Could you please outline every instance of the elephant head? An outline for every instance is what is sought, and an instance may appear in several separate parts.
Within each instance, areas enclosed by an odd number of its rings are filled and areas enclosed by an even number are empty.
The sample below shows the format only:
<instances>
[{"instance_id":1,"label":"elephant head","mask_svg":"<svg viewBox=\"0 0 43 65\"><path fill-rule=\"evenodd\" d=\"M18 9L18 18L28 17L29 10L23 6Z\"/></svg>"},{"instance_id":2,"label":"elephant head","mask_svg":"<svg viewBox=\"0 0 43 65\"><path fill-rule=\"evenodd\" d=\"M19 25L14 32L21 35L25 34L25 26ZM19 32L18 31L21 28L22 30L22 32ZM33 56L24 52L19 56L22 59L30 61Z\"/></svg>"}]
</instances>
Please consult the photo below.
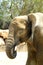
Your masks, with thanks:
<instances>
[{"instance_id":1,"label":"elephant head","mask_svg":"<svg viewBox=\"0 0 43 65\"><path fill-rule=\"evenodd\" d=\"M8 37L6 41L6 53L8 57L12 59L16 57L17 52L15 51L15 47L19 44L23 42L26 42L31 35L32 31L31 28L32 30L32 25L31 21L27 15L23 15L25 16L18 16L13 19L10 24L9 29L9 33Z\"/></svg>"}]
</instances>

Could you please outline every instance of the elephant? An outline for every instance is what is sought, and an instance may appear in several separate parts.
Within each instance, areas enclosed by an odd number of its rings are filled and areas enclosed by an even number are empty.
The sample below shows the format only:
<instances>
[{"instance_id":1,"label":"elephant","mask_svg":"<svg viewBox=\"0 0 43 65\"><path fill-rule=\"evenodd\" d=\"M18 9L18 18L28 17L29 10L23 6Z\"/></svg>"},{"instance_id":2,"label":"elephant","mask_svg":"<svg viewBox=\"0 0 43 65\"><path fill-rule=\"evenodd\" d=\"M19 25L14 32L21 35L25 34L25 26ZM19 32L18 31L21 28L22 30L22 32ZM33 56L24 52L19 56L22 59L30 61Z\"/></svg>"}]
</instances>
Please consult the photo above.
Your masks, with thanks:
<instances>
[{"instance_id":1,"label":"elephant","mask_svg":"<svg viewBox=\"0 0 43 65\"><path fill-rule=\"evenodd\" d=\"M18 16L16 17L11 22L9 27L9 34L7 40L6 40L6 54L7 54L7 56L12 59L15 58L17 54L16 50L15 49L16 46L19 45L20 43L22 43L22 42L27 42L27 47L28 47L28 58L27 59L26 65L43 65L43 13L31 13L27 15L24 15L24 16ZM29 41L31 41L29 42ZM31 43L30 43L31 42Z\"/></svg>"},{"instance_id":2,"label":"elephant","mask_svg":"<svg viewBox=\"0 0 43 65\"><path fill-rule=\"evenodd\" d=\"M28 15L30 18L32 22L32 33L31 37L32 41L31 39L33 47L31 48L30 49L30 53L28 48L28 50L29 54L28 52L28 57L26 65L43 65L43 13L33 13ZM34 46L35 50L34 52L33 48Z\"/></svg>"},{"instance_id":3,"label":"elephant","mask_svg":"<svg viewBox=\"0 0 43 65\"><path fill-rule=\"evenodd\" d=\"M13 19L10 24L9 29L9 34L7 39L6 40L6 53L8 57L12 59L16 57L17 52L15 51L15 47L21 43L25 41L25 43L28 38L28 36L29 38L32 32L31 27L32 29L31 24L31 19L29 23L28 21L29 19L27 15L23 15L25 16L18 16ZM30 29L30 30L29 31L29 29Z\"/></svg>"}]
</instances>

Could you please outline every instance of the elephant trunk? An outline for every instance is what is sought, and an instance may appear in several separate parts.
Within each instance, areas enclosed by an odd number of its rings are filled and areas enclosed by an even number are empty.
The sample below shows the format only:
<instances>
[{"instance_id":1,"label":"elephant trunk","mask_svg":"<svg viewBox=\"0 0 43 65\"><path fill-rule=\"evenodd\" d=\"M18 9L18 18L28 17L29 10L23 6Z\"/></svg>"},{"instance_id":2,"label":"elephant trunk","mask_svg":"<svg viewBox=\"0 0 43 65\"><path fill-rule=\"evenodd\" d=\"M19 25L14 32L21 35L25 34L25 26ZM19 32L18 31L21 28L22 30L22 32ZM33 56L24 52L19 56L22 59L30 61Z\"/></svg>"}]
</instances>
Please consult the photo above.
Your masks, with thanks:
<instances>
[{"instance_id":1,"label":"elephant trunk","mask_svg":"<svg viewBox=\"0 0 43 65\"><path fill-rule=\"evenodd\" d=\"M14 25L12 22L9 27L9 34L7 39L6 40L6 52L7 56L11 59L15 58L17 53L16 54L14 43L15 39L14 41L14 32L15 32L14 28L15 30Z\"/></svg>"}]
</instances>

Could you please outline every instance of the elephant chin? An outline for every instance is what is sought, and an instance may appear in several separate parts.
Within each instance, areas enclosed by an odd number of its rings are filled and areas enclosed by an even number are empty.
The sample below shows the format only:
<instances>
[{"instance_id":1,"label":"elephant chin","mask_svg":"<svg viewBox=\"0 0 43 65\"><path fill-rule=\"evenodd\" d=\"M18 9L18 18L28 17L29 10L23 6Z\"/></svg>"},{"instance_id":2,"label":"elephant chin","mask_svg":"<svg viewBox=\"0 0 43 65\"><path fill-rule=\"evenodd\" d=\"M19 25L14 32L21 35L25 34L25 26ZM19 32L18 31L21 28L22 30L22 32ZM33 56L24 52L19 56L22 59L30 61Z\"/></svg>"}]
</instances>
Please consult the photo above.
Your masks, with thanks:
<instances>
[{"instance_id":1,"label":"elephant chin","mask_svg":"<svg viewBox=\"0 0 43 65\"><path fill-rule=\"evenodd\" d=\"M15 48L11 48L7 46L6 47L6 52L7 56L11 59L13 59L17 56L17 52L13 49Z\"/></svg>"}]
</instances>

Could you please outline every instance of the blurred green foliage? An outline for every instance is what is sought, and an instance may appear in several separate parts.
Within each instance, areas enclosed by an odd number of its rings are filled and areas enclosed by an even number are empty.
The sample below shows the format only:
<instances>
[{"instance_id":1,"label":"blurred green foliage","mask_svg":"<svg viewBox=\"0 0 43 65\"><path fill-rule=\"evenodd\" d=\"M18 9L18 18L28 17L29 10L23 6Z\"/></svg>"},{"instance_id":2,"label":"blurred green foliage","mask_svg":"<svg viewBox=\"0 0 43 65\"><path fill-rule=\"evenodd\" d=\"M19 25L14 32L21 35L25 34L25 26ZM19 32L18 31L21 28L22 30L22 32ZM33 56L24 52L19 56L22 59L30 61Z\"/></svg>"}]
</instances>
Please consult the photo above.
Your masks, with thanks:
<instances>
[{"instance_id":1,"label":"blurred green foliage","mask_svg":"<svg viewBox=\"0 0 43 65\"><path fill-rule=\"evenodd\" d=\"M7 21L11 21L11 19L15 17L15 16L28 14L34 12L42 12L43 14L43 0L0 0L0 21L6 22Z\"/></svg>"}]
</instances>

